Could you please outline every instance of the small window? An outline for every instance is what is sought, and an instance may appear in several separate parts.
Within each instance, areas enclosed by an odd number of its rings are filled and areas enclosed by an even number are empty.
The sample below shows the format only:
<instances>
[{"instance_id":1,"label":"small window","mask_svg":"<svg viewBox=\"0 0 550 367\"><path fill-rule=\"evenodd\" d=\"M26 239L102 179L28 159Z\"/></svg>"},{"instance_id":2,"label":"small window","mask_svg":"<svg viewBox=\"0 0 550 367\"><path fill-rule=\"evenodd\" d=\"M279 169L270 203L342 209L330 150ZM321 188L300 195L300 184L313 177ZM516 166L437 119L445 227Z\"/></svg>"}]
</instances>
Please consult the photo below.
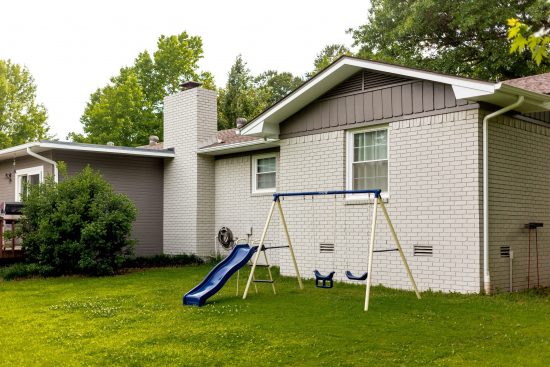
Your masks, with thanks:
<instances>
[{"instance_id":1,"label":"small window","mask_svg":"<svg viewBox=\"0 0 550 367\"><path fill-rule=\"evenodd\" d=\"M381 189L386 196L388 189L388 131L386 127L382 129L352 131L348 133L348 144L347 159L348 165L347 190Z\"/></svg>"},{"instance_id":2,"label":"small window","mask_svg":"<svg viewBox=\"0 0 550 367\"><path fill-rule=\"evenodd\" d=\"M43 166L38 166L40 167L36 167L25 169L17 170L15 177L16 177L15 182L16 186L15 195L15 200L20 202L26 194L27 185L35 185L39 184L43 182Z\"/></svg>"},{"instance_id":3,"label":"small window","mask_svg":"<svg viewBox=\"0 0 550 367\"><path fill-rule=\"evenodd\" d=\"M257 156L253 158L253 167L252 184L254 193L260 193L275 192L276 188L276 155L272 154L270 155L265 155Z\"/></svg>"}]
</instances>

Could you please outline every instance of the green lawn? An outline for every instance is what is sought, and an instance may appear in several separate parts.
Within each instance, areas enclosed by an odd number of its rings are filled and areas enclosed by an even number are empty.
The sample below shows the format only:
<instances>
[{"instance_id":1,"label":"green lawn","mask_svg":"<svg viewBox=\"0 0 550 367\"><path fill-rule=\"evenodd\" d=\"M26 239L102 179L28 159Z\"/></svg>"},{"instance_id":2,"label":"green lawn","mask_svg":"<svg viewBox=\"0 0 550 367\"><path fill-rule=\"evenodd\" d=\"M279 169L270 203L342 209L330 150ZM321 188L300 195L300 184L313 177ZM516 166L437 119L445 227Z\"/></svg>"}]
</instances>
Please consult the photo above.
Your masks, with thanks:
<instances>
[{"instance_id":1,"label":"green lawn","mask_svg":"<svg viewBox=\"0 0 550 367\"><path fill-rule=\"evenodd\" d=\"M416 300L413 293L374 287L372 294L370 312L363 313L364 287L339 284L330 290L316 289L309 280L304 291L298 291L295 279L285 278L278 282L278 295L271 294L269 285L260 284L260 293L245 301L235 297L234 279L203 308L182 307L181 296L203 278L210 266L140 271L121 276L91 279L76 277L0 282L0 338L2 347L0 365L11 366L34 365L101 365L105 366L176 365L204 366L209 365L379 366L390 365L417 366L431 365L452 366L548 366L550 359L550 295L527 293L489 297L424 293L423 301Z\"/></svg>"}]
</instances>

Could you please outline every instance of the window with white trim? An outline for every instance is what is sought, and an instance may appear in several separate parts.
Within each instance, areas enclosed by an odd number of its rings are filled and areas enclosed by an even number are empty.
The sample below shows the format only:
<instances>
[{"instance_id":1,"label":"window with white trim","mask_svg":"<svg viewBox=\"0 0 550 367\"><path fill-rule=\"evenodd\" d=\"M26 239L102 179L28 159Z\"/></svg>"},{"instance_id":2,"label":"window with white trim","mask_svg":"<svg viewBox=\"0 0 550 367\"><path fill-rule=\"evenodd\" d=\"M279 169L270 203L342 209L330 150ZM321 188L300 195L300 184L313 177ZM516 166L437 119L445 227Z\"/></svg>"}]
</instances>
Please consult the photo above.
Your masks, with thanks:
<instances>
[{"instance_id":1,"label":"window with white trim","mask_svg":"<svg viewBox=\"0 0 550 367\"><path fill-rule=\"evenodd\" d=\"M27 185L36 185L42 183L44 174L43 170L43 166L39 166L30 168L17 170L15 174L15 200L20 201L26 195L26 191Z\"/></svg>"},{"instance_id":2,"label":"window with white trim","mask_svg":"<svg viewBox=\"0 0 550 367\"><path fill-rule=\"evenodd\" d=\"M385 197L388 192L388 132L387 127L374 129L350 131L347 137L347 190L381 189Z\"/></svg>"},{"instance_id":3,"label":"window with white trim","mask_svg":"<svg viewBox=\"0 0 550 367\"><path fill-rule=\"evenodd\" d=\"M266 193L275 192L276 188L276 154L264 154L264 155L253 156L252 175L252 183L253 193Z\"/></svg>"}]
</instances>

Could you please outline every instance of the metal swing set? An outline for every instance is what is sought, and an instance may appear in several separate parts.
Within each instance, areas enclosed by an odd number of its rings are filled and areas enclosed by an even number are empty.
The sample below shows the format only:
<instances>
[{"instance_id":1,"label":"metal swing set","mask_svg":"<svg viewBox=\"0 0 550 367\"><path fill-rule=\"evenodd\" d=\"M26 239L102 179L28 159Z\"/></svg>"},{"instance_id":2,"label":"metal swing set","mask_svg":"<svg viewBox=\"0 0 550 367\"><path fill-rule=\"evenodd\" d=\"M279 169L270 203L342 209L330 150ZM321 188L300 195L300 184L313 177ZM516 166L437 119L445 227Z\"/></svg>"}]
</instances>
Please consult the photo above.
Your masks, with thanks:
<instances>
[{"instance_id":1,"label":"metal swing set","mask_svg":"<svg viewBox=\"0 0 550 367\"><path fill-rule=\"evenodd\" d=\"M350 271L346 271L346 276L351 280L362 281L366 280L366 289L364 309L367 312L369 305L369 299L372 279L373 255L376 252L382 252L395 251L399 252L401 259L410 281L418 299L422 299L413 276L403 251L394 227L381 197L381 190L377 189L370 190L344 190L301 192L273 193L273 200L259 243L258 250L254 256L250 273L243 295L243 299L246 299L252 282L258 282L255 277L255 273L261 253L263 253L267 264L267 257L264 252L270 247L265 247L265 241L270 224L276 207L277 207L287 242L286 246L277 246L277 248L288 248L300 289L304 288L293 247L280 199L285 197L331 195L343 195L368 194L373 196L373 206L368 258L367 271L361 275L353 275ZM374 250L375 243L377 212L378 207L381 208L384 216L396 245L396 249L386 249ZM316 278L316 285L321 288L332 288L334 271L327 275L322 275L318 270L314 270ZM272 279L269 283L273 283Z\"/></svg>"}]
</instances>

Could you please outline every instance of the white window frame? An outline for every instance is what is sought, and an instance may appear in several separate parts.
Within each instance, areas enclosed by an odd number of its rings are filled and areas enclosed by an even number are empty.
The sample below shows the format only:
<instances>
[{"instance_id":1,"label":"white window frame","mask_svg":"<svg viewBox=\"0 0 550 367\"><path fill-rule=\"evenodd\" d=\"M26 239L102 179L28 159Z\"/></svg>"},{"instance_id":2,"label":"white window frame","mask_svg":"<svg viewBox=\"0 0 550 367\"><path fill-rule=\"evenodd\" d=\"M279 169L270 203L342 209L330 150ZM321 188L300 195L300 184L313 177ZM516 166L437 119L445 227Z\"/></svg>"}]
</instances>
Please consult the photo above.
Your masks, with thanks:
<instances>
[{"instance_id":1,"label":"white window frame","mask_svg":"<svg viewBox=\"0 0 550 367\"><path fill-rule=\"evenodd\" d=\"M16 170L15 175L15 201L21 201L21 177L24 176L34 175L39 174L39 182L42 183L44 182L44 166L38 166L22 169Z\"/></svg>"},{"instance_id":2,"label":"white window frame","mask_svg":"<svg viewBox=\"0 0 550 367\"><path fill-rule=\"evenodd\" d=\"M265 194L272 193L276 192L276 186L272 188L262 189L257 189L257 166L258 160L268 158L275 158L275 185L277 185L277 181L278 175L277 173L278 165L277 153L265 153L267 154L254 155L252 158L252 168L251 172L252 180L252 194Z\"/></svg>"},{"instance_id":3,"label":"white window frame","mask_svg":"<svg viewBox=\"0 0 550 367\"><path fill-rule=\"evenodd\" d=\"M390 162L390 147L389 124L385 124L383 125L378 125L373 127L349 130L346 133L346 190L353 190L353 170L354 148L354 135L360 133L378 131L383 130L387 130L387 141L388 181L388 190L381 193L383 199L389 199L390 183L390 171L391 167ZM364 200L372 197L372 194L355 194L351 195L346 195L346 200Z\"/></svg>"}]
</instances>

